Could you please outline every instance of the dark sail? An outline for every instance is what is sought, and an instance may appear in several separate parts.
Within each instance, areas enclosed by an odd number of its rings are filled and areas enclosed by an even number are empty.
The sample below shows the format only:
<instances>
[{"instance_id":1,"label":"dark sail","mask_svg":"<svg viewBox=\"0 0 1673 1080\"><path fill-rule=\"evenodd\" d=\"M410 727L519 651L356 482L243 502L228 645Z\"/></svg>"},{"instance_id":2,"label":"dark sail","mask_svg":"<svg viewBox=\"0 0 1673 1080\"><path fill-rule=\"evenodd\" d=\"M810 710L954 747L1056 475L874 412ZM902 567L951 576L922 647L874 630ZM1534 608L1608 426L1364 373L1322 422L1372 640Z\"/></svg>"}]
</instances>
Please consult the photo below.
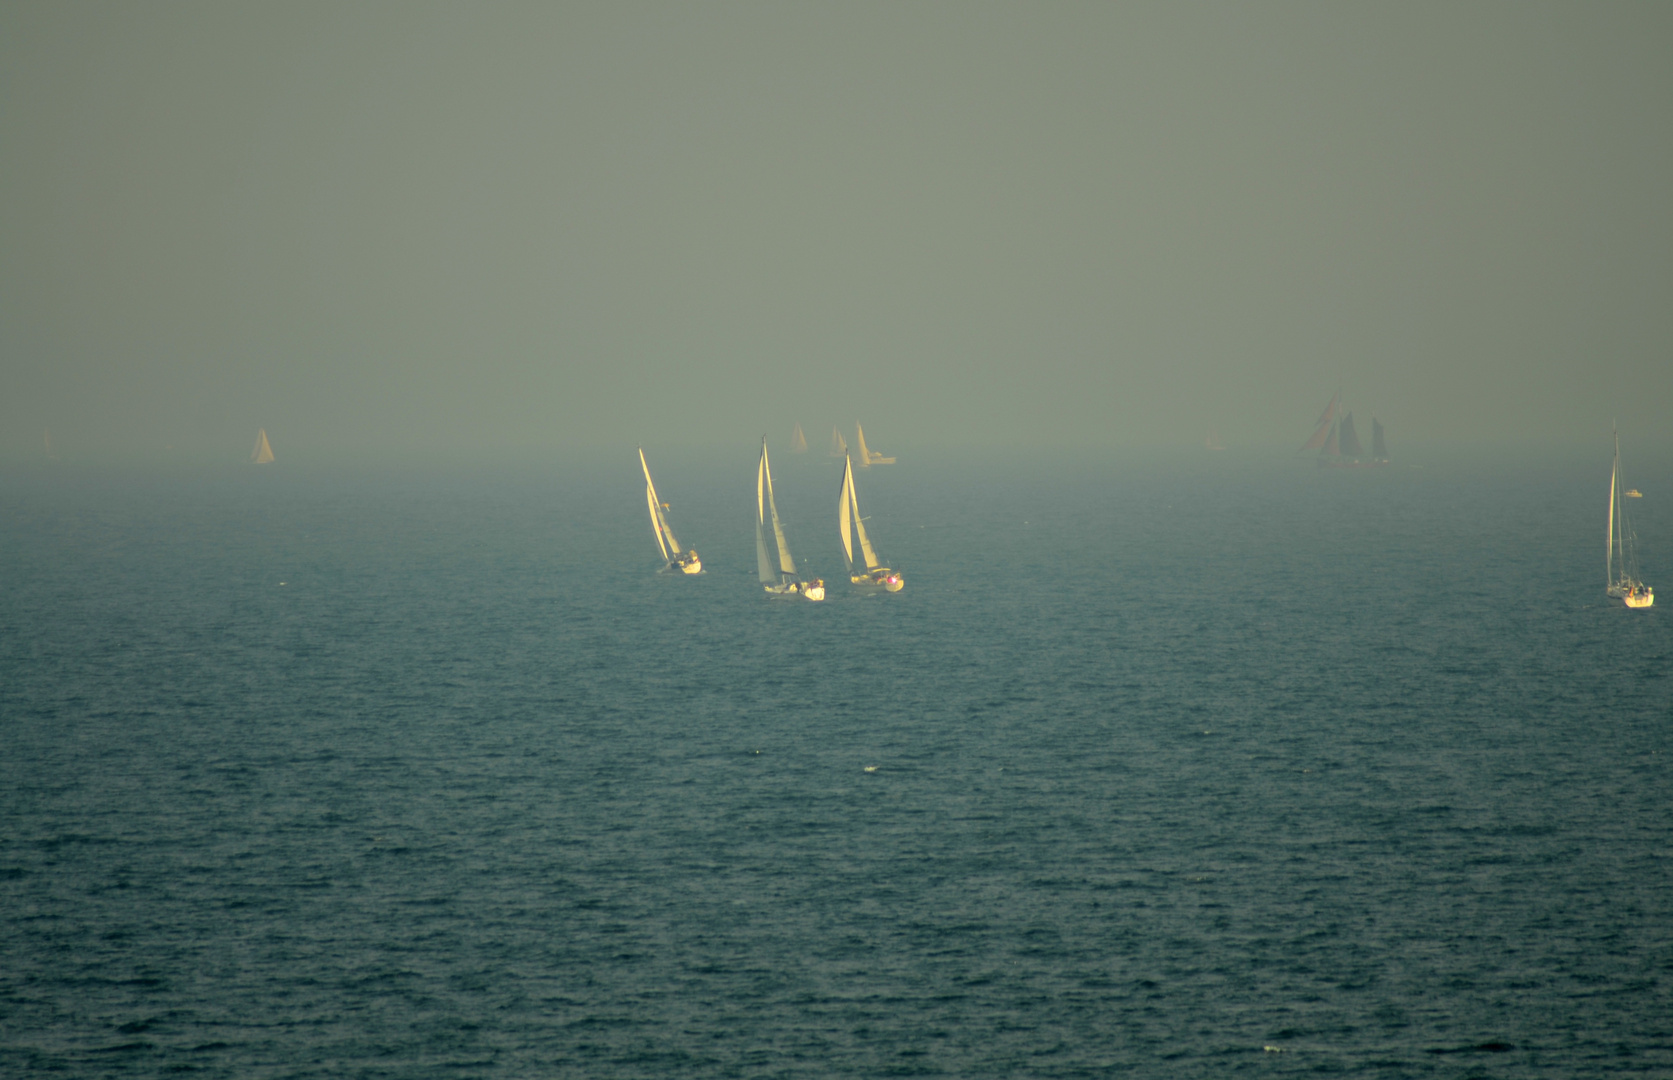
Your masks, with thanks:
<instances>
[{"instance_id":1,"label":"dark sail","mask_svg":"<svg viewBox=\"0 0 1673 1080\"><path fill-rule=\"evenodd\" d=\"M1339 425L1333 423L1329 428L1328 437L1321 450L1320 455L1321 459L1326 458L1333 458L1339 455L1338 429Z\"/></svg>"},{"instance_id":2,"label":"dark sail","mask_svg":"<svg viewBox=\"0 0 1673 1080\"><path fill-rule=\"evenodd\" d=\"M1388 456L1384 439L1384 430L1377 418L1373 416L1373 440L1372 455L1375 460L1386 460Z\"/></svg>"},{"instance_id":3,"label":"dark sail","mask_svg":"<svg viewBox=\"0 0 1673 1080\"><path fill-rule=\"evenodd\" d=\"M1350 458L1359 458L1363 456L1364 452L1355 432L1352 412L1344 416L1340 426L1339 444L1342 456Z\"/></svg>"}]
</instances>

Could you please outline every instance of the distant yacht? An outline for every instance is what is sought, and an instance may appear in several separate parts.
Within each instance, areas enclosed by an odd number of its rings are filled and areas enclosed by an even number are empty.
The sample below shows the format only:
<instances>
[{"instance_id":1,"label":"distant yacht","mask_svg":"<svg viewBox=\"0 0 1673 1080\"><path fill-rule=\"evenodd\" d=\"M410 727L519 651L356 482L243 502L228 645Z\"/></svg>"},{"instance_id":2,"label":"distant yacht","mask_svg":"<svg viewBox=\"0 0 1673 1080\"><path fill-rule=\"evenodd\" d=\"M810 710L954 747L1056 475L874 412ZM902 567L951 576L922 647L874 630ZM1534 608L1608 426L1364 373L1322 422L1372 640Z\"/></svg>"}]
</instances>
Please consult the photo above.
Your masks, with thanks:
<instances>
[{"instance_id":1,"label":"distant yacht","mask_svg":"<svg viewBox=\"0 0 1673 1080\"><path fill-rule=\"evenodd\" d=\"M667 518L668 504L661 501L656 491L641 446L639 454L647 485L646 492L653 531L665 561L664 571L677 568L685 575L695 575L702 572L701 560L695 549L683 550L669 525Z\"/></svg>"},{"instance_id":2,"label":"distant yacht","mask_svg":"<svg viewBox=\"0 0 1673 1080\"><path fill-rule=\"evenodd\" d=\"M848 444L838 429L834 427L828 453L830 457L845 457L848 453Z\"/></svg>"},{"instance_id":3,"label":"distant yacht","mask_svg":"<svg viewBox=\"0 0 1673 1080\"><path fill-rule=\"evenodd\" d=\"M1611 479L1608 525L1608 546L1606 562L1606 592L1608 596L1621 598L1628 608L1649 608L1654 602L1653 590L1640 579L1636 551L1636 536L1627 520L1624 500L1621 496L1619 436L1615 431L1615 453ZM1627 497L1637 493L1629 492Z\"/></svg>"},{"instance_id":4,"label":"distant yacht","mask_svg":"<svg viewBox=\"0 0 1673 1080\"><path fill-rule=\"evenodd\" d=\"M275 459L264 428L259 428L251 459L253 463L259 464L272 463Z\"/></svg>"},{"instance_id":5,"label":"distant yacht","mask_svg":"<svg viewBox=\"0 0 1673 1080\"><path fill-rule=\"evenodd\" d=\"M773 494L766 439L763 435L762 451L758 468L757 500L758 506L756 533L759 580L767 594L778 597L803 597L811 602L825 599L824 582L817 578L805 581L798 576L796 567L788 546Z\"/></svg>"},{"instance_id":6,"label":"distant yacht","mask_svg":"<svg viewBox=\"0 0 1673 1080\"><path fill-rule=\"evenodd\" d=\"M792 453L801 454L808 452L809 447L803 431L798 422L794 428L791 440L790 449Z\"/></svg>"},{"instance_id":7,"label":"distant yacht","mask_svg":"<svg viewBox=\"0 0 1673 1080\"><path fill-rule=\"evenodd\" d=\"M1389 460L1387 453L1383 427L1376 417L1372 417L1372 448L1370 454L1366 453L1358 437L1352 413L1341 411L1342 395L1340 389L1333 397L1318 422L1314 433L1297 453L1319 450L1318 465L1325 468L1363 468L1387 465Z\"/></svg>"},{"instance_id":8,"label":"distant yacht","mask_svg":"<svg viewBox=\"0 0 1673 1080\"><path fill-rule=\"evenodd\" d=\"M867 448L861 426L856 422L856 443L862 467L868 467L874 465L896 464L896 458L871 451Z\"/></svg>"},{"instance_id":9,"label":"distant yacht","mask_svg":"<svg viewBox=\"0 0 1673 1080\"><path fill-rule=\"evenodd\" d=\"M864 521L858 510L851 459L845 459L845 472L839 495L839 531L851 582L855 586L894 593L903 589L903 580L899 573L881 563L865 530ZM860 554L858 565L855 555L856 538Z\"/></svg>"}]
</instances>

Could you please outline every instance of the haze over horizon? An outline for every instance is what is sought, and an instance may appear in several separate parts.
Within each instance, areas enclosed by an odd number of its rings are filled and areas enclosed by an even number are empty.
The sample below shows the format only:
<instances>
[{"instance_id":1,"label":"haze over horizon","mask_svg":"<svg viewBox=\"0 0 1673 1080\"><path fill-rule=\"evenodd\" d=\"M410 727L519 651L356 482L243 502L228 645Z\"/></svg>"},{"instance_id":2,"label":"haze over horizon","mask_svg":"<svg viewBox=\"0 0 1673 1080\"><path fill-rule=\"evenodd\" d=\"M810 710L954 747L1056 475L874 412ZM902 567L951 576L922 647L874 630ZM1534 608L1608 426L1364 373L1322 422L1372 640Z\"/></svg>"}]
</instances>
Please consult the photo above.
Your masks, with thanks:
<instances>
[{"instance_id":1,"label":"haze over horizon","mask_svg":"<svg viewBox=\"0 0 1673 1080\"><path fill-rule=\"evenodd\" d=\"M1672 8L1664 4L893 5L14 4L0 10L0 462L38 455L44 428L67 454L243 454L262 425L281 456L407 452L474 458L592 445L783 440L798 421L818 451L834 423L864 422L879 448L981 442L1024 447L1198 444L1209 427L1231 446L1299 444L1338 385L1355 413L1381 416L1396 447L1466 438L1596 444L1614 418L1641 443L1666 443L1673 396Z\"/></svg>"}]
</instances>

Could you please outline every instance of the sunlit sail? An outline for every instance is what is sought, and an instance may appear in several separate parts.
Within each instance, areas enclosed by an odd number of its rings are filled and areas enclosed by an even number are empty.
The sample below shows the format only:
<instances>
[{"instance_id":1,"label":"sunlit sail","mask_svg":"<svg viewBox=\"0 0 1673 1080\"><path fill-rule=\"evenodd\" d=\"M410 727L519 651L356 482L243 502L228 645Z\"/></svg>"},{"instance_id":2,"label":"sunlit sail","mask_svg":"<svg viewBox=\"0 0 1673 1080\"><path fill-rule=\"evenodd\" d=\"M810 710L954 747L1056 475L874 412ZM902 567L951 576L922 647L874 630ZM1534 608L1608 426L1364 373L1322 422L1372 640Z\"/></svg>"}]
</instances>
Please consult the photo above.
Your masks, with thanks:
<instances>
[{"instance_id":1,"label":"sunlit sail","mask_svg":"<svg viewBox=\"0 0 1673 1080\"><path fill-rule=\"evenodd\" d=\"M861 426L856 422L856 445L863 467L896 463L896 458L891 456L885 456L880 453L870 451L867 447Z\"/></svg>"},{"instance_id":2,"label":"sunlit sail","mask_svg":"<svg viewBox=\"0 0 1673 1080\"><path fill-rule=\"evenodd\" d=\"M274 462L275 458L264 429L259 428L251 459L253 463L262 464Z\"/></svg>"},{"instance_id":3,"label":"sunlit sail","mask_svg":"<svg viewBox=\"0 0 1673 1080\"><path fill-rule=\"evenodd\" d=\"M799 576L785 536L774 498L766 439L763 435L761 457L758 465L756 542L758 561L758 580L769 595L785 597L801 596L813 602L825 599L824 582L817 578L805 581Z\"/></svg>"},{"instance_id":4,"label":"sunlit sail","mask_svg":"<svg viewBox=\"0 0 1673 1080\"><path fill-rule=\"evenodd\" d=\"M1621 490L1619 437L1617 430L1614 436L1615 454L1612 468L1608 523L1608 545L1606 559L1606 595L1620 598L1628 608L1647 608L1653 605L1653 589L1641 581L1636 552L1636 536L1627 519L1625 503Z\"/></svg>"},{"instance_id":5,"label":"sunlit sail","mask_svg":"<svg viewBox=\"0 0 1673 1080\"><path fill-rule=\"evenodd\" d=\"M837 457L845 457L848 453L848 444L838 429L833 429L828 456Z\"/></svg>"},{"instance_id":6,"label":"sunlit sail","mask_svg":"<svg viewBox=\"0 0 1673 1080\"><path fill-rule=\"evenodd\" d=\"M865 530L864 519L859 513L851 459L845 459L845 471L839 495L839 533L852 585L894 593L903 589L903 580L898 572L882 564ZM855 557L856 540L860 558Z\"/></svg>"},{"instance_id":7,"label":"sunlit sail","mask_svg":"<svg viewBox=\"0 0 1673 1080\"><path fill-rule=\"evenodd\" d=\"M799 423L796 423L792 435L790 447L792 453L799 454L808 452L808 445L803 431Z\"/></svg>"},{"instance_id":8,"label":"sunlit sail","mask_svg":"<svg viewBox=\"0 0 1673 1080\"><path fill-rule=\"evenodd\" d=\"M639 454L646 481L646 494L653 531L664 560L664 570L678 568L684 575L695 575L702 572L701 560L694 548L683 551L669 524L667 516L669 505L661 501L656 491L641 446Z\"/></svg>"}]
</instances>

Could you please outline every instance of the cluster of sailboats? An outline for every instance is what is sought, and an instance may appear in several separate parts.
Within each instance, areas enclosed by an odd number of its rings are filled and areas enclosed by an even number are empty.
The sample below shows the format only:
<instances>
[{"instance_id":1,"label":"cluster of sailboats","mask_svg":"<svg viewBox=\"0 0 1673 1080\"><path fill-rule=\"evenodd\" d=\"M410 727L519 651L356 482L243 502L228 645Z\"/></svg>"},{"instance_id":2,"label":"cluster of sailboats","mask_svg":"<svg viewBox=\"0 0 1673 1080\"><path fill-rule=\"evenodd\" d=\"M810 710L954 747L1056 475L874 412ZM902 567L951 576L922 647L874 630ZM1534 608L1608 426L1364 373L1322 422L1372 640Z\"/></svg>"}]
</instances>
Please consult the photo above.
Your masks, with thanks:
<instances>
[{"instance_id":1,"label":"cluster of sailboats","mask_svg":"<svg viewBox=\"0 0 1673 1080\"><path fill-rule=\"evenodd\" d=\"M760 584L767 596L821 601L827 597L824 579L804 577L797 569L776 504L767 439L763 436L757 473L756 528L757 573ZM901 573L883 562L872 543L859 508L853 473L854 460L839 432L833 431L833 454L840 445L844 462L843 477L838 497L839 535L851 586L861 591L895 593L905 586ZM667 515L669 506L658 497L642 448L638 451L646 481L646 491L653 531L664 560L664 571L676 570L689 575L702 573L702 565L695 549L682 549L670 528ZM873 453L865 447L863 431L856 425L856 436L862 467L895 463L895 458ZM792 452L806 452L806 437L798 423L792 437Z\"/></svg>"},{"instance_id":2,"label":"cluster of sailboats","mask_svg":"<svg viewBox=\"0 0 1673 1080\"><path fill-rule=\"evenodd\" d=\"M1364 468L1386 466L1389 462L1383 427L1377 417L1372 417L1372 447L1368 455L1357 434L1352 413L1342 409L1342 392L1338 390L1321 415L1313 434L1297 453L1318 450L1317 464L1322 468Z\"/></svg>"}]
</instances>

